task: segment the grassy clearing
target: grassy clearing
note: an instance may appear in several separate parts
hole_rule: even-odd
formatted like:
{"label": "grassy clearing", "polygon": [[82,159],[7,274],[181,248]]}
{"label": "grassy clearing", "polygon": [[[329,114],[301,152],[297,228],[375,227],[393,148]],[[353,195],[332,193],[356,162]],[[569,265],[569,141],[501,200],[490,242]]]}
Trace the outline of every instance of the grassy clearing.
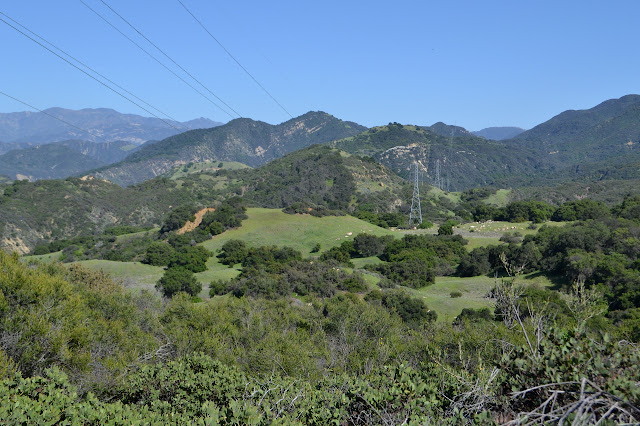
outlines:
{"label": "grassy clearing", "polygon": [[[205,171],[217,171],[222,169],[229,170],[235,170],[250,167],[242,163],[230,161],[209,161],[207,162],[191,163],[187,165],[176,167],[166,174],[173,180],[181,178],[191,174],[204,172]],[[222,163],[222,167],[218,166]]]}
{"label": "grassy clearing", "polygon": [[[470,242],[465,248],[470,251],[477,247],[490,245],[503,244],[498,240],[502,235],[508,232],[518,232],[523,235],[527,235],[536,234],[542,224],[536,224],[536,229],[530,229],[531,222],[514,223],[499,221],[488,221],[484,222],[471,222],[458,225],[454,228],[454,232],[462,236]],[[550,226],[564,226],[571,222],[546,222],[545,225]]]}
{"label": "grassy clearing", "polygon": [[371,256],[373,257],[359,258],[355,258],[351,260],[354,265],[355,269],[360,269],[364,267],[365,265],[370,264],[377,264],[382,263],[384,262],[377,257],[375,256]]}
{"label": "grassy clearing", "polygon": [[[339,245],[346,240],[352,240],[358,233],[367,233],[380,236],[385,235],[391,235],[401,237],[401,233],[378,227],[369,223],[350,216],[332,216],[319,218],[308,215],[290,215],[276,209],[252,208],[247,210],[248,219],[244,221],[240,228],[228,231],[202,243],[205,248],[214,252],[214,256],[207,261],[208,270],[195,275],[206,287],[213,280],[227,280],[239,274],[239,270],[220,264],[215,256],[224,243],[232,239],[244,240],[247,245],[255,247],[267,245],[288,246],[300,251],[307,257],[314,255],[311,251],[314,245],[320,243],[322,252]],[[359,259],[356,267],[360,267],[366,263],[376,262],[373,258]]]}
{"label": "grassy clearing", "polygon": [[307,256],[311,254],[311,250],[316,243],[321,244],[321,251],[327,250],[347,240],[352,240],[358,233],[367,233],[380,236],[385,235],[402,236],[398,232],[378,227],[369,223],[350,216],[334,216],[318,218],[308,215],[290,215],[275,209],[251,208],[247,210],[248,219],[243,222],[242,227],[225,232],[201,244],[206,248],[215,252],[226,242],[232,239],[244,240],[247,245],[256,247],[266,245],[288,246],[300,251]]}
{"label": "grassy clearing", "polygon": [[484,202],[484,203],[496,206],[497,207],[505,207],[510,200],[511,195],[512,191],[511,189],[499,189],[496,193],[489,196]]}
{"label": "grassy clearing", "polygon": [[32,255],[24,256],[24,259],[28,261],[33,260],[38,261],[42,263],[49,264],[55,262],[59,260],[62,254],[62,251],[58,251],[56,252],[50,253],[42,255]]}
{"label": "grassy clearing", "polygon": [[[437,277],[434,285],[418,289],[408,289],[416,296],[422,298],[430,309],[436,310],[438,317],[438,321],[450,322],[466,308],[472,308],[476,309],[486,307],[493,308],[493,302],[485,297],[495,283],[495,278],[486,276],[477,277]],[[520,278],[519,283],[527,286],[531,285],[549,287],[554,285],[547,277],[535,273],[526,275]],[[450,294],[455,291],[462,293],[462,297],[452,298]]]}
{"label": "grassy clearing", "polygon": [[426,199],[440,199],[440,197],[444,197],[451,201],[452,203],[457,204],[461,202],[461,192],[449,192],[445,191],[433,186],[426,193]]}
{"label": "grassy clearing", "polygon": [[123,285],[128,289],[135,291],[146,290],[155,291],[154,287],[156,283],[162,276],[165,268],[143,264],[139,262],[122,262],[103,260],[86,260],[80,261],[74,263],[93,270],[102,270],[110,275],[115,279],[119,279],[123,280]]}

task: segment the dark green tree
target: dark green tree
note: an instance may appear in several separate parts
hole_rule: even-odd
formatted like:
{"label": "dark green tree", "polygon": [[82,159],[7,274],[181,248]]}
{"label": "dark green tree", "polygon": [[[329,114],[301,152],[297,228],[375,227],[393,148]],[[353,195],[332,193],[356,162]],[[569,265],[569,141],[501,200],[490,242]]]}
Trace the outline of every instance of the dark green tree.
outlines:
{"label": "dark green tree", "polygon": [[163,296],[169,298],[173,297],[177,292],[184,292],[192,296],[197,295],[202,289],[202,284],[198,282],[192,271],[181,268],[168,268],[165,272],[162,278],[157,283],[155,287],[162,292]]}

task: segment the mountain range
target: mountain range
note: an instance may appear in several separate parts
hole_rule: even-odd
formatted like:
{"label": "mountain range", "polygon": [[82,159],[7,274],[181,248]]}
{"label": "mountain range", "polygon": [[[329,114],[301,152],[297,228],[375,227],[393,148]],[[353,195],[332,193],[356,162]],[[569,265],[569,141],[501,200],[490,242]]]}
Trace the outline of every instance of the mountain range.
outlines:
{"label": "mountain range", "polygon": [[503,140],[512,138],[526,131],[526,130],[519,127],[491,127],[476,131],[471,132],[477,136],[492,140]]}
{"label": "mountain range", "polygon": [[[20,181],[0,184],[0,235],[3,247],[26,251],[39,241],[90,233],[112,224],[155,225],[173,207],[189,203],[206,205],[235,194],[244,196],[249,205],[268,207],[322,208],[349,211],[366,205],[368,209],[403,209],[411,198],[410,185],[399,177],[409,177],[411,165],[417,160],[422,166],[422,181],[455,190],[491,185],[495,187],[546,187],[544,193],[551,193],[553,186],[564,185],[558,196],[566,200],[583,196],[590,182],[606,191],[621,185],[633,192],[640,177],[640,96],[631,95],[611,100],[587,110],[565,112],[508,140],[496,141],[477,136],[461,128],[440,123],[432,126],[418,126],[393,123],[368,129],[355,123],[342,121],[324,112],[311,112],[278,125],[273,125],[248,119],[238,119],[214,128],[187,132],[141,146],[118,141],[106,146],[90,142],[70,141],[29,148],[26,156],[12,150],[10,164],[29,166],[30,158],[58,158],[46,149],[59,149],[67,155],[59,157],[61,167],[77,153],[98,161],[117,161],[128,148],[133,152],[122,160],[96,170],[91,176],[61,180]],[[236,161],[256,168],[223,169],[218,163]],[[435,199],[424,207],[431,213],[443,192],[434,190]],[[183,167],[190,162],[211,162],[205,167]],[[520,194],[541,192],[530,189]],[[450,214],[442,209],[437,215]]]}
{"label": "mountain range", "polygon": [[31,181],[41,179],[54,179],[77,175],[90,170],[123,160],[128,155],[136,150],[137,146],[128,142],[120,141],[98,143],[76,140],[70,140],[47,144],[31,146],[20,149],[15,149],[0,155],[0,174],[17,180],[27,179]]}
{"label": "mountain range", "polygon": [[[68,140],[85,140],[93,142],[109,142],[119,140],[139,145],[149,140],[160,140],[187,130],[201,128],[210,128],[223,124],[204,118],[200,118],[182,123],[170,120],[164,120],[131,114],[123,114],[111,109],[104,108],[73,110],[55,107],[47,109],[42,112],[26,112],[0,113],[0,140],[5,143],[19,143],[42,144]],[[63,120],[73,125],[65,124]]]}
{"label": "mountain range", "polygon": [[217,161],[237,161],[252,167],[261,165],[286,154],[311,145],[329,142],[334,140],[356,135],[366,130],[364,126],[351,122],[343,121],[323,112],[310,112],[280,124],[275,125],[244,118],[233,120],[222,126],[185,132],[152,144],[147,144],[121,162],[91,172],[94,176],[114,182],[124,186],[141,182],[163,174],[178,165],[194,162]]}

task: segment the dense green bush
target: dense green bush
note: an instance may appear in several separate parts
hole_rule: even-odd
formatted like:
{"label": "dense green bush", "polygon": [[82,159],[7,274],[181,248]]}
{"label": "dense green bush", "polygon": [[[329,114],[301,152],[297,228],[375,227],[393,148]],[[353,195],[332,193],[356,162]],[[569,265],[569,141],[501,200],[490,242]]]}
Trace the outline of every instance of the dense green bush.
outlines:
{"label": "dense green bush", "polygon": [[164,297],[170,298],[179,292],[184,292],[192,296],[197,295],[202,289],[202,284],[198,282],[192,271],[183,268],[175,267],[166,270],[162,278],[157,282],[156,287],[162,293]]}
{"label": "dense green bush", "polygon": [[185,205],[174,208],[166,217],[160,230],[161,233],[166,233],[180,229],[183,226],[189,221],[196,220],[194,215],[198,209],[193,205]]}

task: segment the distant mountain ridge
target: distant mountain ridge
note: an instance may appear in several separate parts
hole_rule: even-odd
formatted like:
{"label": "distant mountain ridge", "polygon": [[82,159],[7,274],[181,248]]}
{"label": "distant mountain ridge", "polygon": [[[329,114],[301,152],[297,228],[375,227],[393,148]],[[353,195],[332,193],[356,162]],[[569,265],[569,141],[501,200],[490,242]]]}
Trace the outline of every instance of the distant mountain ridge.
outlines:
{"label": "distant mountain ridge", "polygon": [[235,119],[224,125],[209,129],[194,130],[170,137],[152,144],[147,144],[121,162],[92,172],[94,176],[114,182],[124,186],[141,182],[163,174],[176,166],[192,162],[217,161],[237,161],[253,167],[261,165],[286,154],[309,146],[359,134],[367,128],[356,123],[343,121],[324,112],[309,112],[303,115],[280,124],[274,125],[245,118]]}
{"label": "distant mountain ridge", "polygon": [[526,130],[519,127],[490,127],[477,131],[472,131],[471,133],[477,136],[482,137],[486,139],[493,140],[504,140],[513,138],[526,131]]}
{"label": "distant mountain ridge", "polygon": [[23,180],[53,179],[64,178],[82,173],[89,170],[120,161],[136,149],[135,145],[128,142],[120,141],[98,143],[76,140],[71,140],[12,150],[0,155],[0,174],[14,179]]}
{"label": "distant mountain ridge", "polygon": [[[222,124],[202,117],[182,123],[130,114],[123,114],[111,109],[105,108],[73,110],[55,107],[44,110],[47,114],[36,112],[0,113],[0,140],[6,143],[24,143],[41,144],[74,139],[86,140],[92,142],[105,142],[119,140],[137,144],[150,140],[160,140],[189,129],[206,128],[214,127]],[[53,118],[49,114],[59,118],[78,127],[78,129]],[[86,129],[88,133],[79,129]]]}
{"label": "distant mountain ridge", "polygon": [[583,179],[624,179],[640,177],[640,95],[628,95],[620,98],[607,100],[592,108],[584,110],[568,110],[525,132],[508,141],[510,146],[519,146],[537,150],[542,161],[546,162],[555,173],[564,178]]}

